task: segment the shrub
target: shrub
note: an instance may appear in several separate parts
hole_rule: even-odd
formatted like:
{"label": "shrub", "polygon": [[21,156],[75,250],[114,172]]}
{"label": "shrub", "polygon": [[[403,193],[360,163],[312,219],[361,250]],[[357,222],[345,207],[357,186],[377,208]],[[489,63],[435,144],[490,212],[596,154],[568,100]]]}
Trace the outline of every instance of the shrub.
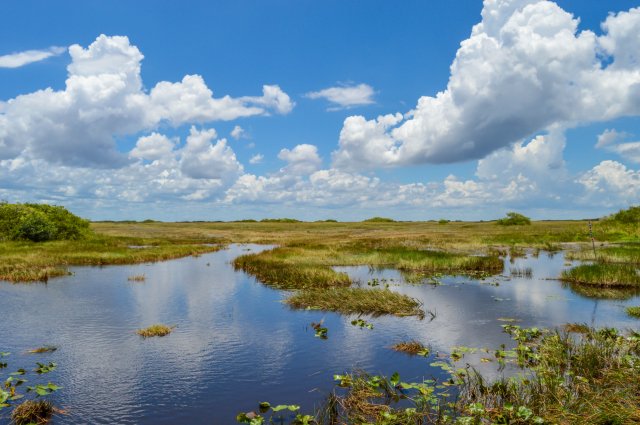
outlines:
{"label": "shrub", "polygon": [[43,204],[10,204],[5,202],[0,204],[0,239],[11,240],[28,240],[36,242],[55,240],[82,239],[89,233],[89,222],[71,213],[63,207]]}
{"label": "shrub", "polygon": [[384,217],[373,217],[362,221],[365,222],[378,222],[383,223],[387,222],[391,223],[392,222],[396,222],[393,219]]}
{"label": "shrub", "polygon": [[439,221],[438,219],[438,224],[442,224],[440,225],[446,224],[450,222],[450,220],[446,219],[440,219]]}
{"label": "shrub", "polygon": [[498,225],[531,225],[531,220],[527,217],[521,214],[514,212],[510,212],[505,215],[507,216],[496,221]]}
{"label": "shrub", "polygon": [[604,220],[610,221],[627,224],[636,224],[640,223],[640,206],[633,206],[625,210],[621,210],[614,214],[613,214]]}

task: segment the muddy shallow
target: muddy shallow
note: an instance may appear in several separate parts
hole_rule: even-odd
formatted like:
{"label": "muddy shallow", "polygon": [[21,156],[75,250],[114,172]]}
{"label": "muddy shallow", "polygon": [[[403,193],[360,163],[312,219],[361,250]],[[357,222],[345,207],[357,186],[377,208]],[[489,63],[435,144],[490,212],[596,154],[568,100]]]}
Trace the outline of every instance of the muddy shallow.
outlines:
{"label": "muddy shallow", "polygon": [[[499,319],[517,319],[522,326],[552,327],[574,322],[622,328],[637,328],[640,321],[627,317],[623,306],[640,304],[637,295],[621,300],[587,298],[554,280],[566,266],[562,253],[506,261],[505,275],[480,281],[461,277],[442,277],[440,286],[406,284],[398,270],[374,270],[367,267],[340,267],[365,287],[371,279],[386,280],[390,289],[418,298],[436,315],[434,320],[388,317],[367,319],[375,329],[361,329],[349,324],[353,318],[315,311],[293,311],[281,303],[286,293],[265,287],[246,274],[234,271],[229,261],[247,252],[266,248],[253,245],[235,245],[221,252],[158,263],[131,266],[89,267],[72,268],[75,275],[51,280],[48,284],[11,284],[0,281],[0,310],[7,326],[0,327],[0,351],[9,351],[9,369],[32,368],[36,361],[55,361],[59,368],[44,378],[64,387],[50,399],[68,413],[55,418],[54,424],[114,423],[131,424],[231,424],[239,411],[254,409],[258,401],[300,404],[307,413],[320,404],[332,385],[332,374],[357,369],[387,374],[398,371],[405,381],[441,375],[439,370],[429,367],[430,359],[412,358],[392,351],[387,347],[402,340],[416,339],[431,346],[433,353],[449,353],[452,346],[491,347],[510,342]],[[134,330],[159,322],[178,326],[168,337],[142,340]],[[316,339],[309,323],[323,320],[329,331],[327,340]],[[28,349],[54,344],[59,350],[48,354],[25,354]],[[509,277],[511,268],[531,268],[533,277]],[[144,273],[146,282],[129,282],[128,276]],[[484,370],[495,374],[495,365],[478,365]],[[0,423],[8,423],[5,413]]]}

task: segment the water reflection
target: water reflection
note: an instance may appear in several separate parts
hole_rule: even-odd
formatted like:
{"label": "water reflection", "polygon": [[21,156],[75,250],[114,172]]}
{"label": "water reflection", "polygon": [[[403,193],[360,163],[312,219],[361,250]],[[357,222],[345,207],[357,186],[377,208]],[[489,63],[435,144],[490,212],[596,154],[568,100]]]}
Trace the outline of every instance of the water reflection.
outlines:
{"label": "water reflection", "polygon": [[[338,268],[365,284],[369,279],[389,279],[390,289],[418,298],[437,315],[434,321],[391,317],[367,318],[374,326],[373,331],[350,325],[351,318],[315,311],[293,311],[281,302],[287,293],[268,288],[243,273],[234,271],[228,262],[248,249],[258,251],[267,247],[237,245],[221,252],[152,264],[96,268],[75,268],[73,276],[51,280],[48,284],[13,285],[0,281],[0,310],[12,325],[0,328],[0,351],[11,351],[10,368],[30,368],[41,359],[58,363],[58,368],[49,378],[64,387],[52,400],[69,414],[55,419],[55,424],[112,423],[132,424],[233,423],[236,412],[254,409],[256,402],[300,403],[307,412],[319,404],[332,385],[332,374],[357,369],[386,374],[398,371],[405,380],[428,378],[442,373],[428,366],[432,359],[412,358],[388,349],[395,342],[414,339],[431,346],[434,353],[448,353],[453,346],[495,347],[510,340],[501,330],[502,319],[513,318],[522,326],[552,327],[569,322],[582,322],[598,326],[633,327],[637,322],[626,316],[623,306],[638,303],[638,293],[626,299],[593,300],[552,279],[559,275],[565,264],[563,255],[518,258],[506,263],[506,275],[513,268],[531,268],[533,277],[497,276],[480,281],[462,277],[442,277],[440,286],[408,284],[397,270],[372,270],[367,267]],[[134,331],[157,322],[178,326],[168,337],[142,340]],[[329,331],[326,342],[315,337],[309,323],[323,320]],[[25,350],[47,344],[58,346],[58,351],[40,357],[27,354]],[[145,282],[129,282],[129,275],[145,274]],[[496,365],[483,365],[488,370]]]}

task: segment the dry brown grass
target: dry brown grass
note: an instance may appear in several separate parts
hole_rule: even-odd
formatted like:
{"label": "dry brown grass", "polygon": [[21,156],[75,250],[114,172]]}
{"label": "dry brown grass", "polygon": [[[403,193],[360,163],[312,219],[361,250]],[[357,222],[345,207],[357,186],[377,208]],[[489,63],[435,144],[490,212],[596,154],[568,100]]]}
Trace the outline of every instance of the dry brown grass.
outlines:
{"label": "dry brown grass", "polygon": [[137,330],[136,333],[144,338],[155,337],[162,337],[170,334],[176,326],[169,326],[162,324],[155,324],[146,328]]}

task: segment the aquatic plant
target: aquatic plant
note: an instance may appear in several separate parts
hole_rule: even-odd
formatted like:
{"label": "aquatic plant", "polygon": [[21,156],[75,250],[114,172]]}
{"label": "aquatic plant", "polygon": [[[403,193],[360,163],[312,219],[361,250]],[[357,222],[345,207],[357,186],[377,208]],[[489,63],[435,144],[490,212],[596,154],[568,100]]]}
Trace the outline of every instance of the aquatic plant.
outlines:
{"label": "aquatic plant", "polygon": [[132,275],[128,277],[128,281],[142,282],[146,280],[146,278],[145,274],[140,274],[136,275]]}
{"label": "aquatic plant", "polygon": [[511,276],[516,277],[522,277],[529,278],[529,279],[533,277],[533,272],[531,267],[527,267],[521,268],[515,267],[517,268],[511,268],[510,271]]}
{"label": "aquatic plant", "polygon": [[634,317],[640,318],[640,306],[630,306],[626,308],[626,310],[627,314]]}
{"label": "aquatic plant", "polygon": [[156,337],[162,337],[167,335],[171,333],[176,326],[169,326],[162,324],[155,324],[146,328],[140,329],[135,332],[143,338]]}
{"label": "aquatic plant", "polygon": [[323,326],[323,320],[319,321],[321,322],[315,323],[317,322],[312,322],[311,325],[315,332],[315,337],[317,337],[321,339],[327,339],[328,337],[328,328]]}
{"label": "aquatic plant", "polygon": [[371,323],[370,323],[363,319],[359,318],[351,321],[351,325],[360,327],[362,330],[362,328],[373,329],[374,327],[375,326]]}
{"label": "aquatic plant", "polygon": [[508,212],[505,217],[497,220],[496,224],[504,226],[519,225],[531,225],[531,219],[519,213],[515,212]]}
{"label": "aquatic plant", "polygon": [[[298,413],[300,409],[300,405],[279,405],[273,406],[268,402],[261,402],[258,406],[258,411],[242,412],[236,416],[237,423],[244,423],[254,425],[261,425],[265,423],[276,423],[284,424],[285,419],[289,419],[288,424],[293,425],[307,425],[316,424],[314,416]],[[284,413],[288,413],[288,418],[285,418]]]}

